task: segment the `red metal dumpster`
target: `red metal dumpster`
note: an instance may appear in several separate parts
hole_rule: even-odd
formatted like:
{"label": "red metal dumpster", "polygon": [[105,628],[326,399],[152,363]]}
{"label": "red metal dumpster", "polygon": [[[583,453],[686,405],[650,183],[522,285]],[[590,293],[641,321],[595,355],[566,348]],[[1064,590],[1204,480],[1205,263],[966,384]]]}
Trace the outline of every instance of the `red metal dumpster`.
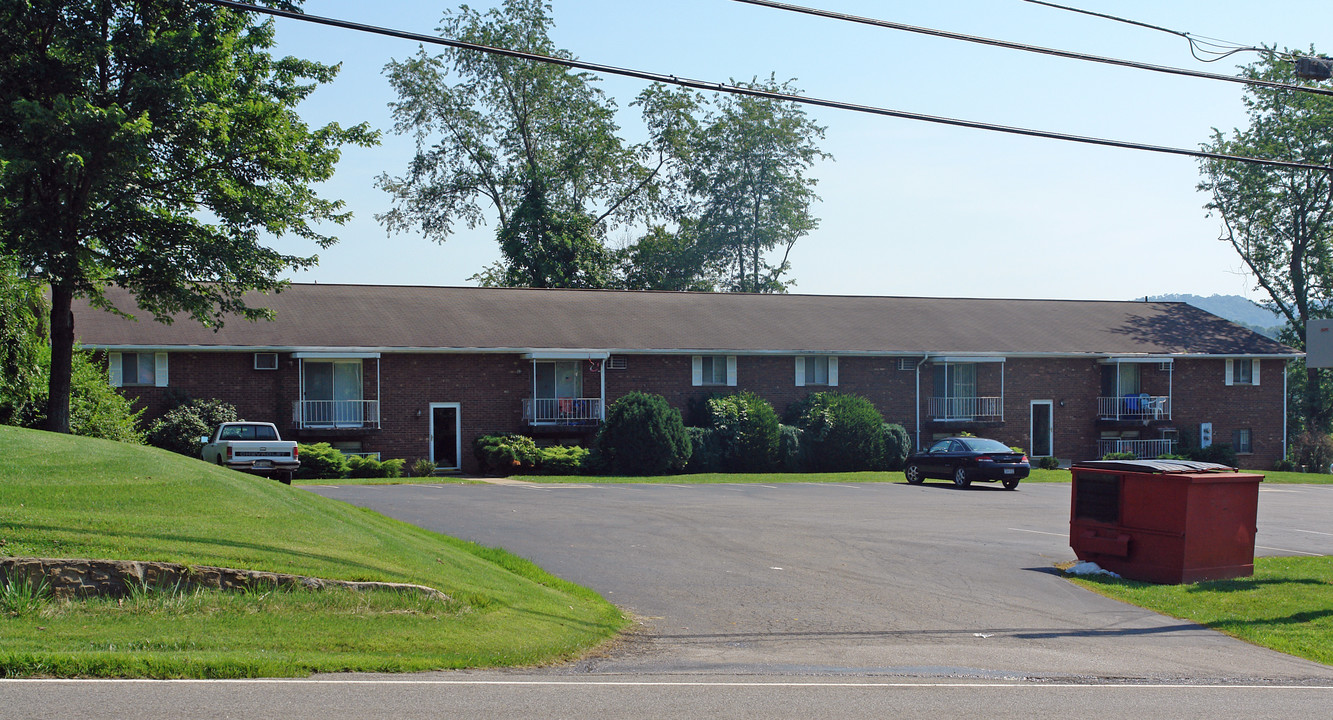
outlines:
{"label": "red metal dumpster", "polygon": [[1259,486],[1263,476],[1212,463],[1170,460],[1085,461],[1072,466],[1070,545],[1080,560],[1093,562],[1128,579],[1165,584],[1174,584],[1252,576]]}

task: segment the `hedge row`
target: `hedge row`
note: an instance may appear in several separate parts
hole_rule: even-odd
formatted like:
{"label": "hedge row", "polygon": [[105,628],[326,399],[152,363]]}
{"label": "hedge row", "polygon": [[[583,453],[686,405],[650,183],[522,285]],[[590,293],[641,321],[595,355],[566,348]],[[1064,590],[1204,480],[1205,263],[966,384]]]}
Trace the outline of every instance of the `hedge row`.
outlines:
{"label": "hedge row", "polygon": [[910,449],[909,435],[901,425],[885,423],[877,409],[865,398],[837,393],[814,393],[788,409],[788,423],[782,423],[770,403],[752,392],[711,396],[694,410],[697,426],[686,427],[680,414],[660,396],[633,391],[610,405],[605,420],[590,450],[563,446],[539,448],[531,438],[512,434],[495,434],[478,437],[473,449],[483,474],[588,474],[629,476],[719,472],[829,472],[900,469]]}

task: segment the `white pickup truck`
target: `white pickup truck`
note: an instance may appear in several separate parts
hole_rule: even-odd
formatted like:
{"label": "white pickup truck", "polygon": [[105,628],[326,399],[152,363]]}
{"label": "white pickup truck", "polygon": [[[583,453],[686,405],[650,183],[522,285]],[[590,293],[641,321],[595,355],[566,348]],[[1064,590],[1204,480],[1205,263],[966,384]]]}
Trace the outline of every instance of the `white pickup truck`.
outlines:
{"label": "white pickup truck", "polygon": [[282,441],[276,427],[270,423],[244,422],[221,423],[214,431],[212,436],[201,437],[201,456],[204,461],[242,471],[273,477],[286,484],[290,484],[293,474],[299,467],[299,452],[296,441]]}

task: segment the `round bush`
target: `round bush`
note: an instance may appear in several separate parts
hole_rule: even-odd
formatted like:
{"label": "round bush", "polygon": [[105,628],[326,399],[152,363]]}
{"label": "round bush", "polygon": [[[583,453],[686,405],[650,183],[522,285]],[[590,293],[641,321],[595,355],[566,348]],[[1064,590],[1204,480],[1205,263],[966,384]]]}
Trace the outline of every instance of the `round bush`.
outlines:
{"label": "round bush", "polygon": [[522,435],[505,433],[479,436],[473,443],[474,455],[478,461],[482,473],[504,475],[529,473],[536,467],[540,456],[535,442],[532,438]]}
{"label": "round bush", "polygon": [[722,443],[723,467],[727,472],[770,472],[777,466],[779,446],[779,422],[776,412],[766,400],[750,391],[737,394],[710,398],[707,403],[711,427],[718,429],[718,436]]}
{"label": "round bush", "polygon": [[192,400],[177,406],[153,423],[148,432],[148,441],[150,445],[191,457],[199,458],[201,446],[199,439],[203,436],[210,435],[220,423],[237,421],[238,417],[234,406],[215,399],[205,400]]}
{"label": "round bush", "polygon": [[803,403],[804,409],[797,424],[804,432],[809,468],[816,472],[838,472],[872,470],[882,465],[885,446],[882,416],[870,401],[862,397],[837,393],[814,393]]}
{"label": "round bush", "polygon": [[887,470],[901,470],[907,457],[910,453],[910,438],[905,428],[901,425],[894,423],[884,423],[882,427],[884,443],[883,468]]}
{"label": "round bush", "polygon": [[300,466],[293,477],[300,479],[340,479],[348,476],[350,472],[350,466],[348,458],[339,450],[333,447],[328,443],[317,443],[309,445],[303,444],[298,445]]}
{"label": "round bush", "polygon": [[608,408],[606,419],[595,440],[593,450],[598,457],[598,465],[613,475],[658,475],[679,472],[684,468],[691,456],[691,444],[680,414],[660,396],[635,391],[621,397]]}
{"label": "round bush", "polygon": [[1059,469],[1060,466],[1060,462],[1058,458],[1054,456],[1046,456],[1038,459],[1038,468],[1045,470],[1052,470]]}
{"label": "round bush", "polygon": [[691,455],[684,472],[695,474],[704,473],[719,473],[723,471],[724,443],[720,429],[712,427],[686,427],[691,446]]}

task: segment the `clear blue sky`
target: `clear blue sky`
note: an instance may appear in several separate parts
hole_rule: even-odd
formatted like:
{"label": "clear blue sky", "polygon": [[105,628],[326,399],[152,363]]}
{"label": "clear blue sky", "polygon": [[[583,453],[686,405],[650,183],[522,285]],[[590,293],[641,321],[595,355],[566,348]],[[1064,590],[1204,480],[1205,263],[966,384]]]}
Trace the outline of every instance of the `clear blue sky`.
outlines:
{"label": "clear blue sky", "polygon": [[[1087,146],[811,107],[809,113],[828,129],[822,148],[835,158],[817,165],[820,228],[798,242],[792,253],[794,292],[816,294],[1123,299],[1166,293],[1239,294],[1261,299],[1230,246],[1218,240],[1221,223],[1205,214],[1196,161],[1191,158]],[[1245,123],[1240,85],[1060,59],[800,15],[726,0],[553,0],[556,43],[583,60],[711,81],[768,76],[791,79],[810,96],[920,113],[1195,149],[1217,128],[1228,130]],[[336,231],[342,242],[326,251],[289,238],[274,242],[284,252],[321,255],[318,268],[291,276],[296,282],[458,285],[498,257],[493,223],[437,244],[412,233],[389,236],[373,217],[391,205],[373,181],[379,173],[401,174],[415,151],[412,139],[393,135],[388,104],[396,98],[381,73],[385,63],[417,52],[415,43],[278,19],[278,53],[344,64],[338,80],[318,90],[301,110],[309,124],[367,122],[386,131],[381,147],[349,150],[322,194],[344,199],[357,217]],[[796,4],[1024,43],[1229,74],[1256,57],[1252,52],[1207,65],[1195,60],[1180,37],[1013,0],[898,1],[872,0],[797,0]],[[1333,3],[1323,0],[1259,3],[1252,0],[1065,0],[1067,4],[1232,42],[1333,51]],[[413,1],[307,0],[305,12],[431,34],[451,4]],[[619,103],[625,137],[640,140],[640,118],[629,105],[644,83],[610,76],[600,86]],[[477,0],[470,6],[485,10],[497,2]],[[613,233],[612,245],[629,239]]]}

